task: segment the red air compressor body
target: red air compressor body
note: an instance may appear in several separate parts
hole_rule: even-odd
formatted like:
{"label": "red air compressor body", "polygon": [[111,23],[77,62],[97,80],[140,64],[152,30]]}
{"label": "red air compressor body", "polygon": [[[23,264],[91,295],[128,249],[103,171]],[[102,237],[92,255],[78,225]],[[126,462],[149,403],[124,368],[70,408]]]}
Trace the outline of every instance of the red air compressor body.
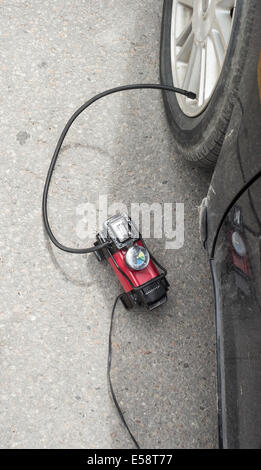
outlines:
{"label": "red air compressor body", "polygon": [[[133,304],[145,305],[150,311],[167,301],[167,292],[169,284],[166,278],[166,271],[156,260],[149,251],[143,239],[128,215],[123,214],[112,217],[105,222],[102,230],[97,236],[97,240],[95,244],[97,247],[107,241],[111,243],[103,249],[95,252],[96,257],[100,261],[107,259],[119,280],[125,292],[121,299],[124,305],[127,309],[132,308]],[[159,272],[158,267],[163,272]]]}

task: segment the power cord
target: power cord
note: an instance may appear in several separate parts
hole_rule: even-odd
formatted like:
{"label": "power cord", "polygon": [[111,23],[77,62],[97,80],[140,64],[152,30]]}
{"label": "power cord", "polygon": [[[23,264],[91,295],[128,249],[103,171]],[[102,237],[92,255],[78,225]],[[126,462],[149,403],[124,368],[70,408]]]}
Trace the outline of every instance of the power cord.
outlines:
{"label": "power cord", "polygon": [[156,89],[174,92],[184,95],[191,99],[195,99],[196,95],[192,92],[166,85],[156,84],[135,84],[131,85],[125,85],[110,89],[98,94],[89,100],[76,110],[67,123],[62,132],[55,149],[48,171],[44,187],[42,202],[42,210],[44,226],[49,237],[53,244],[58,248],[66,252],[78,254],[84,254],[89,253],[103,249],[111,243],[106,242],[97,246],[79,249],[68,247],[62,244],[57,240],[52,231],[48,219],[47,204],[49,188],[51,180],[57,159],[64,140],[71,126],[77,117],[86,109],[95,102],[104,97],[118,92],[130,90],[143,89]]}
{"label": "power cord", "polygon": [[[42,210],[44,226],[49,237],[53,244],[62,251],[78,254],[83,254],[95,252],[109,246],[111,242],[107,242],[91,247],[78,249],[65,246],[58,241],[54,235],[49,224],[47,207],[48,195],[51,180],[57,159],[65,138],[71,126],[78,116],[86,109],[95,102],[104,97],[118,92],[130,90],[143,89],[156,89],[178,93],[186,96],[191,99],[196,99],[196,94],[195,93],[171,86],[159,84],[134,84],[132,85],[125,85],[110,89],[98,94],[89,100],[76,110],[67,123],[61,134],[55,149],[48,171],[44,187],[42,202]],[[122,411],[116,397],[113,387],[111,377],[112,349],[112,334],[115,311],[118,301],[124,294],[119,294],[114,303],[111,316],[111,321],[109,335],[107,370],[107,375],[112,398],[121,420],[128,432],[136,448],[140,450],[140,446],[132,433],[125,419]]]}
{"label": "power cord", "polygon": [[113,323],[115,312],[116,307],[119,300],[124,294],[121,294],[116,297],[113,307],[111,316],[111,320],[109,334],[108,352],[107,369],[107,374],[109,386],[112,398],[115,406],[118,412],[120,418],[124,426],[127,430],[134,444],[137,449],[141,449],[138,443],[130,429],[126,421],[122,411],[115,394],[112,383],[111,376],[112,353],[112,339]]}

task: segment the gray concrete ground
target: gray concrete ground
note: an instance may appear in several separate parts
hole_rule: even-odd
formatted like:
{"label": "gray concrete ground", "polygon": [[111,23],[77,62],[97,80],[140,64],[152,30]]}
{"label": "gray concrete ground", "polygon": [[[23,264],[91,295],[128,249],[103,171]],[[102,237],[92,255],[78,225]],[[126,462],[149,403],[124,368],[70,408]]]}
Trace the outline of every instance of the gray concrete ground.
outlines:
{"label": "gray concrete ground", "polygon": [[[41,216],[41,199],[45,175],[58,137],[66,121],[75,109],[94,94],[110,87],[133,82],[157,82],[159,78],[158,63],[162,1],[142,0],[121,1],[89,0],[2,0],[0,4],[1,42],[1,145],[1,229],[0,244],[1,251],[0,384],[0,447],[5,448],[129,448],[133,445],[120,422],[108,394],[106,375],[107,341],[112,303],[121,288],[108,266],[98,264],[93,257],[68,255],[50,246],[44,234]],[[172,136],[167,123],[160,92],[145,91],[109,97],[80,118],[69,134],[56,171],[50,194],[50,217],[55,233],[62,242],[76,246],[90,245],[90,240],[83,242],[75,235],[79,216],[76,211],[81,203],[97,201],[98,194],[108,194],[109,202],[185,202],[185,243],[183,249],[165,251],[164,240],[148,240],[151,249],[168,268],[171,287],[168,304],[151,314],[138,309],[127,313],[120,305],[116,313],[113,342],[114,352],[112,375],[116,392],[132,430],[143,448],[212,448],[217,446],[215,339],[213,296],[206,256],[201,248],[198,233],[198,206],[207,191],[210,175],[183,162],[172,152]]]}

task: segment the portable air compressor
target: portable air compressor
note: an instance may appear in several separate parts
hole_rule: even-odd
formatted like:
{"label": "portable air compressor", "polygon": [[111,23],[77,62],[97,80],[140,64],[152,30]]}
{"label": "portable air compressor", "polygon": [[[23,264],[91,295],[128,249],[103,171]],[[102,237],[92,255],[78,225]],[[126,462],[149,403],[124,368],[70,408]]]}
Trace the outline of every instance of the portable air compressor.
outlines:
{"label": "portable air compressor", "polygon": [[[151,310],[166,302],[169,284],[166,278],[167,273],[166,269],[161,266],[151,254],[136,227],[129,216],[126,214],[121,214],[110,217],[103,225],[103,230],[96,236],[97,240],[94,244],[97,248],[104,243],[109,243],[105,247],[94,252],[99,261],[107,260],[116,274],[125,292],[121,297],[121,300],[126,309],[132,308],[134,304],[142,305]],[[161,273],[158,272],[157,266],[161,269]]]}
{"label": "portable air compressor", "polygon": [[[112,217],[105,222],[103,229],[97,236],[97,240],[95,246],[86,248],[74,248],[65,246],[57,240],[51,229],[48,218],[47,202],[49,189],[54,169],[64,140],[72,124],[82,112],[97,101],[109,95],[125,91],[145,89],[154,89],[182,94],[189,99],[196,99],[196,93],[168,85],[160,84],[134,84],[132,85],[125,85],[110,89],[96,95],[90,99],[76,110],[70,118],[64,128],[57,143],[48,171],[44,187],[42,203],[43,221],[47,234],[54,245],[61,250],[70,253],[80,254],[95,253],[98,260],[107,259],[111,265],[122,285],[125,293],[120,297],[126,308],[131,308],[134,304],[145,305],[150,311],[166,302],[169,285],[166,277],[167,271],[156,260],[149,251],[144,241],[131,220],[126,214],[117,215]],[[157,267],[162,271],[160,274]]]}

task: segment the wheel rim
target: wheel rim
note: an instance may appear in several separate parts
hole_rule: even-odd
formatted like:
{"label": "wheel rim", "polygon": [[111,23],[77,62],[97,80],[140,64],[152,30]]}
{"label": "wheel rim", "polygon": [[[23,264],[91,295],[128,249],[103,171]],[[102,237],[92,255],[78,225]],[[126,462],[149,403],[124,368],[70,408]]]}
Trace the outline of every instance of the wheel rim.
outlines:
{"label": "wheel rim", "polygon": [[197,100],[190,100],[180,95],[177,95],[178,102],[181,109],[187,116],[194,117],[200,114],[206,107],[215,89],[223,67],[231,35],[234,15],[237,0],[173,0],[171,24],[171,62],[173,79],[174,85],[195,92],[197,96]]}

